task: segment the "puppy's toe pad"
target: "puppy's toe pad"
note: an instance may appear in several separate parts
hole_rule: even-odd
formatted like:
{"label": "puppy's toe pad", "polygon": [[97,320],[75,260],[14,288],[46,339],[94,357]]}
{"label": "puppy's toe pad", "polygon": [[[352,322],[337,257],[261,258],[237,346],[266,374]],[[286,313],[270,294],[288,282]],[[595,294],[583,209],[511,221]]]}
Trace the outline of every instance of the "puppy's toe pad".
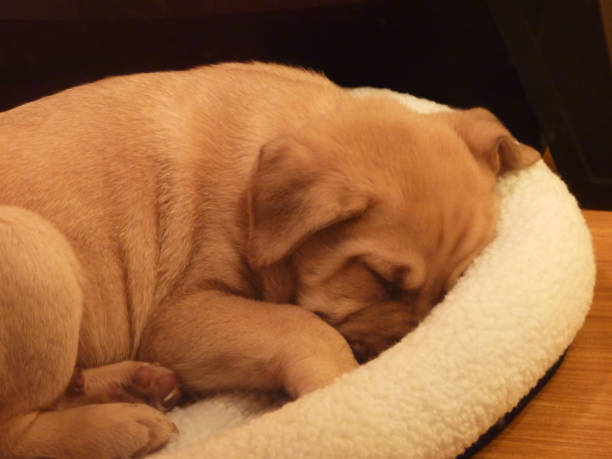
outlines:
{"label": "puppy's toe pad", "polygon": [[176,375],[173,371],[160,366],[148,364],[144,364],[134,371],[131,382],[126,388],[127,391],[136,396],[141,398],[153,406],[163,411],[169,410],[175,406],[181,397],[181,393]]}

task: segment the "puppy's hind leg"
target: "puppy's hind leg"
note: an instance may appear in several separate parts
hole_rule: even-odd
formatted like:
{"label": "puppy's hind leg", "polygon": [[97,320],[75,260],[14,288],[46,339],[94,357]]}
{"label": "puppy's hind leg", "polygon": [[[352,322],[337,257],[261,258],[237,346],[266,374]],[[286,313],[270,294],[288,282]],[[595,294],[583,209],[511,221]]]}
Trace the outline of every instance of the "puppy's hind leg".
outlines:
{"label": "puppy's hind leg", "polygon": [[18,207],[0,206],[0,375],[0,421],[15,413],[47,406],[59,396],[70,379],[76,360],[82,305],[82,294],[79,279],[78,262],[69,244],[57,229],[39,215]]}
{"label": "puppy's hind leg", "polygon": [[56,228],[37,214],[17,207],[0,206],[0,457],[51,457],[76,458],[139,457],[164,445],[175,430],[173,424],[158,411],[144,404],[113,403],[93,404],[55,411],[49,409],[54,407],[69,385],[76,362],[82,306],[82,295],[78,262],[70,245]]}
{"label": "puppy's hind leg", "polygon": [[57,229],[39,215],[18,207],[0,206],[0,375],[0,456],[4,457],[5,449],[12,441],[4,435],[7,431],[2,425],[18,415],[49,406],[63,391],[71,377],[76,359],[82,308],[82,293],[79,278],[78,262],[70,245]]}

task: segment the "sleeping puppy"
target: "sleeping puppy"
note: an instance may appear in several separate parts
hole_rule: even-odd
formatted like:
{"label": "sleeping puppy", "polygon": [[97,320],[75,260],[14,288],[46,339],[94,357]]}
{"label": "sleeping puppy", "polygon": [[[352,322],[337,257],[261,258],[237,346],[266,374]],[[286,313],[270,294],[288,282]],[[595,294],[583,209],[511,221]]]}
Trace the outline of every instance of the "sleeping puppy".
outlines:
{"label": "sleeping puppy", "polygon": [[188,71],[132,75],[80,86],[0,114],[0,425],[0,457],[140,457],[165,444],[175,427],[160,413],[176,404],[180,391],[197,392],[235,388],[258,389],[284,388],[295,398],[321,387],[387,348],[416,326],[494,236],[498,207],[494,186],[497,173],[529,166],[539,155],[516,141],[494,116],[482,109],[421,115],[384,96],[357,97],[318,74],[282,66],[256,63],[215,65]]}

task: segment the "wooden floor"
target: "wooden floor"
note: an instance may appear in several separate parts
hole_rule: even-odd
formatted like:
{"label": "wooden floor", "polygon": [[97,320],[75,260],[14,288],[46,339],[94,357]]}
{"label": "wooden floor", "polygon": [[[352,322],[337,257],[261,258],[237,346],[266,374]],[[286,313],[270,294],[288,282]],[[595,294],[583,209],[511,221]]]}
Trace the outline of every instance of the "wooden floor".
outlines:
{"label": "wooden floor", "polygon": [[479,459],[492,458],[612,458],[612,212],[583,211],[592,232],[598,269],[594,302],[584,325],[578,334],[559,370],[537,396],[524,409],[507,428],[475,457]]}

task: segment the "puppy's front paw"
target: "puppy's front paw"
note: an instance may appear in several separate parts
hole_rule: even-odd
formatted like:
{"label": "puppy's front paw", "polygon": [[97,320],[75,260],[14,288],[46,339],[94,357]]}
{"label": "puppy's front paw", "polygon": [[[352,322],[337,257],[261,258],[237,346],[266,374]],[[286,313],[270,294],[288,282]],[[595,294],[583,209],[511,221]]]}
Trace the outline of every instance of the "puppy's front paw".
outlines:
{"label": "puppy's front paw", "polygon": [[333,333],[328,335],[325,341],[321,335],[313,337],[316,346],[304,356],[305,347],[291,347],[296,350],[285,359],[284,377],[284,385],[289,395],[296,398],[328,385],[341,375],[358,367],[359,366],[348,344],[334,329]]}
{"label": "puppy's front paw", "polygon": [[328,385],[341,375],[358,367],[358,363],[353,359],[351,353],[351,358],[335,359],[322,358],[318,356],[314,356],[301,361],[294,366],[291,379],[286,384],[286,390],[291,396],[296,398]]}

